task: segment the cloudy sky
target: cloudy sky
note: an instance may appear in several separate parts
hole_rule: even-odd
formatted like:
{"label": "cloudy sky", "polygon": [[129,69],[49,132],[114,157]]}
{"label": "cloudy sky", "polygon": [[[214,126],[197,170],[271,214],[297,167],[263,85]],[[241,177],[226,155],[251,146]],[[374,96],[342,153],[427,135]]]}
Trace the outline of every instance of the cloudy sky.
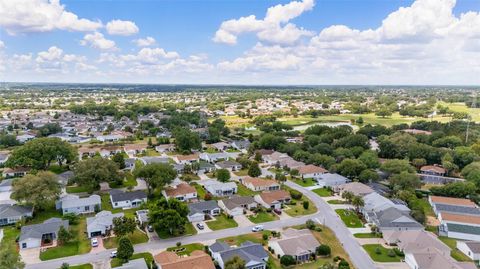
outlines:
{"label": "cloudy sky", "polygon": [[419,84],[480,85],[480,0],[298,0],[294,1],[252,0],[128,0],[118,1],[96,0],[0,0],[0,81],[83,82],[225,84]]}

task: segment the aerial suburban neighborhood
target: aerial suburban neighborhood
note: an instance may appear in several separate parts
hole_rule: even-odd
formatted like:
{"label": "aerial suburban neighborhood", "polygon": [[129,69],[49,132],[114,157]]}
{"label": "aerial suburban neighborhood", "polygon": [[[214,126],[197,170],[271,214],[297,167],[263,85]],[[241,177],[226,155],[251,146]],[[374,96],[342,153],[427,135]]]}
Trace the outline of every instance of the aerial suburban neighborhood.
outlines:
{"label": "aerial suburban neighborhood", "polygon": [[178,1],[0,0],[0,269],[479,269],[480,263],[480,0],[184,0]]}

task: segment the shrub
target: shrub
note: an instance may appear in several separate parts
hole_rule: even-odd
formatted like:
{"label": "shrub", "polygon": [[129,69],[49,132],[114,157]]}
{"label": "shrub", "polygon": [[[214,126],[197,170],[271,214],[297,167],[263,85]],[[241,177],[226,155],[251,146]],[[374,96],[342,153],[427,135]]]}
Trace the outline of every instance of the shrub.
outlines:
{"label": "shrub", "polygon": [[379,255],[382,253],[380,248],[378,247],[375,248],[375,253]]}
{"label": "shrub", "polygon": [[404,255],[404,254],[400,249],[396,248],[393,249],[393,250],[397,256],[403,257]]}
{"label": "shrub", "polygon": [[176,245],[178,247],[179,247],[183,244],[181,242],[177,242]]}
{"label": "shrub", "polygon": [[326,245],[323,244],[318,247],[317,246],[316,253],[317,255],[322,256],[330,256],[331,252],[331,248],[327,245]]}
{"label": "shrub", "polygon": [[339,263],[338,265],[338,269],[348,269],[350,268],[349,264],[346,260],[342,259]]}
{"label": "shrub", "polygon": [[311,230],[315,229],[316,226],[314,221],[310,219],[306,221],[306,227]]}
{"label": "shrub", "polygon": [[78,223],[79,217],[73,213],[68,213],[63,215],[62,219],[67,220],[68,220],[70,225],[74,225]]}
{"label": "shrub", "polygon": [[288,266],[296,264],[296,262],[294,258],[292,256],[288,255],[283,255],[280,259],[280,263],[285,266]]}
{"label": "shrub", "polygon": [[309,207],[309,201],[303,201],[303,207],[306,211]]}
{"label": "shrub", "polygon": [[302,198],[303,194],[300,192],[296,190],[290,190],[290,194],[293,199],[298,200]]}
{"label": "shrub", "polygon": [[268,240],[269,237],[268,234],[264,233],[262,236],[263,240]]}
{"label": "shrub", "polygon": [[395,257],[396,255],[395,251],[391,249],[389,251],[388,249],[387,255],[390,257]]}
{"label": "shrub", "polygon": [[322,228],[320,227],[316,227],[315,230],[315,231],[319,232],[322,232]]}

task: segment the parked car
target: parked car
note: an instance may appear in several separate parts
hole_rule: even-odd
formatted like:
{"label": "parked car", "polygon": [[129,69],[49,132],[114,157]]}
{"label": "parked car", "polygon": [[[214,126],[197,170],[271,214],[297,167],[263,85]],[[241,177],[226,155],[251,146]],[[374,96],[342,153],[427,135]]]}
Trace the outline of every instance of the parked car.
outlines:
{"label": "parked car", "polygon": [[147,228],[148,232],[154,232],[153,226],[152,225],[148,225]]}
{"label": "parked car", "polygon": [[273,210],[276,214],[281,215],[282,212],[281,209],[275,209]]}
{"label": "parked car", "polygon": [[196,225],[198,229],[203,230],[204,229],[204,225],[201,223],[197,223]]}
{"label": "parked car", "polygon": [[96,238],[92,238],[91,241],[91,246],[93,247],[97,247],[98,245],[98,239]]}
{"label": "parked car", "polygon": [[110,257],[112,258],[115,258],[117,255],[117,251],[113,251],[110,253]]}
{"label": "parked car", "polygon": [[264,230],[264,226],[262,225],[257,225],[253,227],[252,230],[253,232],[257,232],[262,231]]}

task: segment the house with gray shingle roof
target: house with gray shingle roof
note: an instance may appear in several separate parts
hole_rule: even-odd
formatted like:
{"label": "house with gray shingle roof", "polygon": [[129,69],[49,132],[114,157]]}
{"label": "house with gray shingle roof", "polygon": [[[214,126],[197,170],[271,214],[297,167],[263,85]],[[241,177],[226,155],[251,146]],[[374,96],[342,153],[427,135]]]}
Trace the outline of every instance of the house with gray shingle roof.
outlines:
{"label": "house with gray shingle roof", "polygon": [[143,203],[147,202],[147,195],[144,191],[140,190],[134,191],[126,191],[126,192],[119,190],[114,189],[110,191],[110,200],[113,208],[129,208],[138,207]]}
{"label": "house with gray shingle roof", "polygon": [[457,241],[456,248],[473,260],[476,261],[480,260],[480,242],[474,241]]}
{"label": "house with gray shingle roof", "polygon": [[203,183],[204,188],[211,194],[214,196],[229,196],[233,195],[238,192],[237,191],[237,187],[236,183],[232,182],[222,182],[215,180],[208,180]]}
{"label": "house with gray shingle roof", "polygon": [[407,213],[401,211],[394,207],[390,207],[381,211],[375,212],[370,216],[370,220],[376,225],[381,232],[392,230],[422,230],[425,228],[421,224],[416,221]]}
{"label": "house with gray shingle roof", "polygon": [[237,247],[233,247],[221,242],[217,242],[213,244],[209,247],[212,257],[218,264],[220,268],[225,269],[225,263],[234,257],[237,256],[245,262],[245,267],[248,269],[266,269],[266,264],[269,258],[268,253],[264,249],[262,245],[248,241],[246,241]]}
{"label": "house with gray shingle roof", "polygon": [[131,260],[118,267],[115,268],[117,269],[146,269],[150,268],[148,267],[144,258],[141,258],[137,259]]}
{"label": "house with gray shingle roof", "polygon": [[98,213],[93,217],[91,217],[87,218],[87,235],[89,238],[102,235],[102,236],[107,234],[113,227],[113,219],[119,217],[123,217],[124,215],[123,213],[119,213],[113,214],[112,212],[108,211],[102,211]]}
{"label": "house with gray shingle roof", "polygon": [[0,204],[0,226],[8,225],[10,224],[14,224],[22,219],[22,218],[27,217],[32,217],[33,213],[33,208],[31,207],[22,206],[16,205]]}
{"label": "house with gray shingle roof", "polygon": [[316,249],[320,244],[316,239],[310,230],[306,229],[298,230],[290,228],[282,232],[280,239],[269,240],[268,246],[274,249],[275,253],[280,256],[289,255],[295,258],[296,262],[302,262],[309,261],[313,254],[315,253]]}
{"label": "house with gray shingle roof", "polygon": [[203,201],[195,203],[188,204],[189,212],[188,216],[187,217],[190,222],[195,222],[204,221],[206,216],[210,216],[210,217],[219,215],[221,213],[221,209],[220,208],[215,200],[212,200],[208,201]]}
{"label": "house with gray shingle roof", "polygon": [[21,249],[26,249],[30,248],[41,247],[42,243],[47,240],[51,242],[57,239],[59,229],[63,226],[67,230],[69,227],[68,220],[63,220],[59,218],[51,218],[39,224],[30,225],[22,226],[19,241],[19,245]]}
{"label": "house with gray shingle roof", "polygon": [[254,197],[248,196],[234,196],[227,199],[224,199],[218,202],[218,204],[223,211],[227,214],[231,216],[243,215],[244,211],[245,210],[250,210],[257,207],[258,203],[255,201]]}
{"label": "house with gray shingle roof", "polygon": [[76,195],[70,195],[70,194],[62,197],[56,202],[56,206],[57,210],[61,210],[62,214],[66,214],[71,213],[78,215],[79,214],[85,214],[97,212],[101,210],[101,197],[95,194],[88,197],[81,198]]}

